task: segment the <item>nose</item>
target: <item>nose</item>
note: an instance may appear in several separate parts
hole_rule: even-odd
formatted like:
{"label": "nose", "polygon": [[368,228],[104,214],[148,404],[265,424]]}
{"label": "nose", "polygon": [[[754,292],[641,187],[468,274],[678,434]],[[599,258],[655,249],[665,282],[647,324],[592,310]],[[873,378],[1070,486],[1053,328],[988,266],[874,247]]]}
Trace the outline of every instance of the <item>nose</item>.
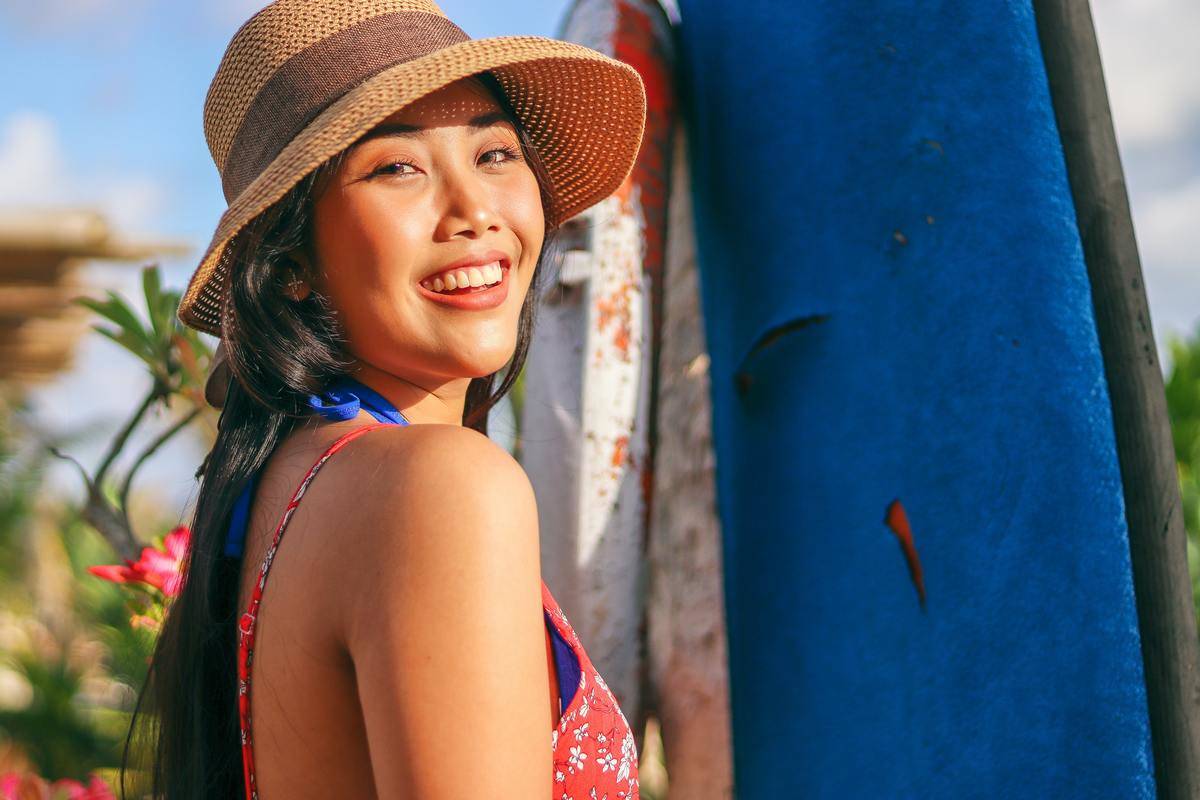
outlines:
{"label": "nose", "polygon": [[438,238],[443,240],[461,236],[475,239],[500,228],[500,219],[497,209],[497,187],[491,186],[475,171],[469,168],[459,168],[443,171],[442,201],[444,209],[439,221]]}

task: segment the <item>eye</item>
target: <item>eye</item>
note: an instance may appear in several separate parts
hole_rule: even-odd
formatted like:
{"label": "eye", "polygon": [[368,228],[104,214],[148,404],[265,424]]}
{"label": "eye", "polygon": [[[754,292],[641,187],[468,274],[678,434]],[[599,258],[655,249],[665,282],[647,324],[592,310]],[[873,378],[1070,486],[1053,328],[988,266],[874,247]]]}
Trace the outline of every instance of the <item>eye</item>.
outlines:
{"label": "eye", "polygon": [[402,161],[397,161],[385,164],[374,170],[371,174],[376,175],[401,176],[412,173],[402,173],[394,170],[394,168],[406,167],[411,167],[415,170],[415,165],[410,162]]}
{"label": "eye", "polygon": [[505,157],[503,161],[492,160],[488,163],[495,164],[500,164],[511,161],[518,161],[522,160],[522,155],[519,149],[508,145],[492,149],[484,153],[484,157],[496,153],[501,153]]}

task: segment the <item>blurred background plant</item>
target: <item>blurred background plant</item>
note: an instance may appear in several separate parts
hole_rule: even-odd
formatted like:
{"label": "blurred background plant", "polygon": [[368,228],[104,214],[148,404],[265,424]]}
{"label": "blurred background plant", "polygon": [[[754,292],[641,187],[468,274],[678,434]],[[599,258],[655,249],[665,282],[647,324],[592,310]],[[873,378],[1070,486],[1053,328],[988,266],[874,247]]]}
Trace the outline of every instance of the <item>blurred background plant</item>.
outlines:
{"label": "blurred background plant", "polygon": [[[174,316],[180,293],[163,289],[157,264],[142,269],[142,308],[140,312],[112,290],[103,298],[80,297],[75,300],[102,319],[92,328],[140,361],[150,376],[150,387],[104,450],[98,466],[91,471],[69,453],[87,433],[38,430],[21,396],[8,396],[0,410],[0,800],[7,797],[110,797],[103,787],[113,782],[137,692],[145,677],[159,621],[177,586],[172,577],[189,532],[174,519],[180,510],[130,505],[135,476],[164,444],[201,418],[215,427],[214,412],[204,403],[203,383],[213,353],[196,332],[182,326]],[[82,503],[56,502],[41,491],[45,468],[52,457],[73,463],[84,485]],[[134,433],[150,427],[149,438]]]}
{"label": "blurred background plant", "polygon": [[[150,387],[134,412],[113,440],[94,474],[90,474],[82,465],[56,447],[50,449],[54,455],[72,461],[79,470],[87,491],[87,501],[81,512],[122,558],[132,558],[139,549],[128,514],[129,496],[135,474],[155,452],[206,409],[202,387],[212,353],[202,341],[198,332],[183,326],[174,315],[181,296],[176,292],[162,290],[159,268],[155,265],[143,269],[142,287],[149,320],[144,322],[129,304],[116,292],[109,290],[104,300],[82,297],[76,301],[111,322],[113,327],[97,325],[93,328],[141,360],[151,379]],[[117,460],[124,452],[134,431],[147,420],[147,415],[157,407],[169,414],[174,399],[179,399],[186,407],[183,414],[151,440],[137,455],[122,477],[109,476]],[[110,484],[115,487],[115,497],[107,491]]]}
{"label": "blurred background plant", "polygon": [[1172,366],[1166,378],[1166,393],[1181,492],[1185,524],[1188,534],[1188,563],[1192,583],[1193,601],[1198,614],[1198,626],[1200,626],[1200,323],[1189,338],[1168,335],[1167,344],[1171,356]]}

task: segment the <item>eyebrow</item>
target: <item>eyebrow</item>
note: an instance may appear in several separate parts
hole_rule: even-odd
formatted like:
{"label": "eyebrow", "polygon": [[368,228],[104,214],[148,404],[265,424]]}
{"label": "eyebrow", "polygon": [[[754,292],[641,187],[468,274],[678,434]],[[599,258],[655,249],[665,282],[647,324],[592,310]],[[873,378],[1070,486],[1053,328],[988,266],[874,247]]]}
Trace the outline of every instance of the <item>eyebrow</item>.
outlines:
{"label": "eyebrow", "polygon": [[[400,123],[387,123],[378,126],[367,133],[357,142],[356,146],[377,138],[390,137],[407,137],[423,135],[427,129],[423,126]],[[468,126],[474,130],[482,130],[493,126],[499,123],[508,121],[507,115],[502,111],[492,111],[476,116],[468,121]]]}

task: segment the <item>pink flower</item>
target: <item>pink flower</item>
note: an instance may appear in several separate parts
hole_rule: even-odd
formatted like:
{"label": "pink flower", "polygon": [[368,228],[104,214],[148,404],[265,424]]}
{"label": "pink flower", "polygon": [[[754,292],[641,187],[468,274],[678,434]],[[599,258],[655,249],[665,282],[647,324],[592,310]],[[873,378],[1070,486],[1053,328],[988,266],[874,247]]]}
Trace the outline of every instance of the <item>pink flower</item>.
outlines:
{"label": "pink flower", "polygon": [[25,800],[29,797],[33,800],[38,800],[48,792],[48,784],[42,779],[33,775],[25,775],[13,772],[0,776],[0,800]]}
{"label": "pink flower", "polygon": [[190,529],[181,525],[171,530],[165,538],[162,550],[152,547],[144,547],[137,563],[127,558],[124,565],[100,565],[88,567],[88,572],[109,581],[126,584],[143,584],[160,589],[168,599],[177,595],[182,583],[181,564],[190,542]]}
{"label": "pink flower", "polygon": [[50,783],[43,778],[31,773],[17,773],[13,772],[0,776],[0,800],[116,800],[116,796],[108,785],[95,774],[90,775],[87,785],[72,779],[63,779]]}
{"label": "pink flower", "polygon": [[93,774],[86,786],[78,781],[67,779],[57,781],[50,786],[50,798],[57,800],[61,799],[66,800],[116,800],[115,795],[109,786],[97,776]]}

